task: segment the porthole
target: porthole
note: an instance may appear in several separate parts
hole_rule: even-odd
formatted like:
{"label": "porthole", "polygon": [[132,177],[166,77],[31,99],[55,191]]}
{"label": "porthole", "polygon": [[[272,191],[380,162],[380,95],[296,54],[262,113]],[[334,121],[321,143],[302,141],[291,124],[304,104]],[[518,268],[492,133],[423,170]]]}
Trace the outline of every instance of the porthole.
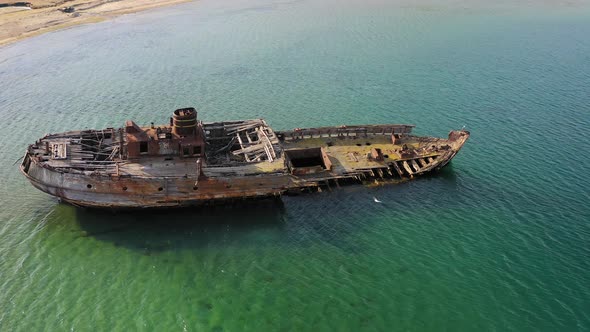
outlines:
{"label": "porthole", "polygon": [[123,191],[127,191],[128,188],[125,186],[123,187],[122,188]]}
{"label": "porthole", "polygon": [[370,142],[366,142],[366,145],[369,146],[372,144]]}
{"label": "porthole", "polygon": [[193,190],[198,190],[198,188],[199,187],[195,186],[194,185]]}
{"label": "porthole", "polygon": [[357,143],[356,146],[360,146],[359,147],[363,145],[359,143]]}
{"label": "porthole", "polygon": [[160,187],[159,186],[158,191],[162,191],[163,189],[164,188]]}
{"label": "porthole", "polygon": [[86,188],[87,187],[89,189],[91,189],[93,186],[91,184],[87,184]]}

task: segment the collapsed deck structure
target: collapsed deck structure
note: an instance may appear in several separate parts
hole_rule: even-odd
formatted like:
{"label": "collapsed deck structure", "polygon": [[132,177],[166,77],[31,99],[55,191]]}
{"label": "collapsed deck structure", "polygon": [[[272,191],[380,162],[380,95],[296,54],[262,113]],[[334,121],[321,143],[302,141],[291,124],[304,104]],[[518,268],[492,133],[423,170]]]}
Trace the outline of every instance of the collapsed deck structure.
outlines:
{"label": "collapsed deck structure", "polygon": [[197,112],[193,107],[175,110],[168,125],[141,127],[132,121],[127,121],[124,127],[77,131],[46,135],[28,147],[20,167],[21,171],[36,188],[76,206],[107,208],[134,208],[190,206],[222,200],[275,196],[345,182],[361,182],[367,179],[399,178],[408,179],[438,170],[450,162],[470,136],[466,130],[452,130],[446,138],[411,136],[413,125],[396,124],[341,126],[274,131],[263,119],[204,123],[197,119]]}

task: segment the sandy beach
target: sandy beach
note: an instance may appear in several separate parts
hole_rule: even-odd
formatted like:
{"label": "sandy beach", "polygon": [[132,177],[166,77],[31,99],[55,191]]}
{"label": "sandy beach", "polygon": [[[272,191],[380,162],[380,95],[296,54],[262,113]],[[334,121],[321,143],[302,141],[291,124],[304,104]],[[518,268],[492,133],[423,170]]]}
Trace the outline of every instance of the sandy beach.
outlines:
{"label": "sandy beach", "polygon": [[[190,0],[121,0],[117,1],[109,0],[84,0],[58,1],[44,0],[29,2],[27,7],[24,2],[19,3],[13,0],[0,0],[0,46],[8,44],[25,38],[76,25],[99,22],[119,15],[136,12],[148,9],[192,1]],[[69,10],[63,10],[69,6]]]}

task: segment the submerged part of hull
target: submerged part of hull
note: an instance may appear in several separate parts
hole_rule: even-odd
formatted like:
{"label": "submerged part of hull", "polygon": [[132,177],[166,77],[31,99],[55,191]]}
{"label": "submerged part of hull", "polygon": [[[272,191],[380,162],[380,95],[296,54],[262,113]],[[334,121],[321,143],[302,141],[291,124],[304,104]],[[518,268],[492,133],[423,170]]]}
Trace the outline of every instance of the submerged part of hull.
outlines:
{"label": "submerged part of hull", "polygon": [[129,120],[124,128],[114,129],[77,131],[48,135],[29,146],[20,167],[21,171],[36,188],[76,206],[103,208],[140,208],[193,206],[223,201],[267,197],[279,197],[283,194],[311,190],[327,185],[375,179],[396,178],[409,179],[438,170],[448,164],[461,148],[470,135],[466,130],[451,131],[448,138],[420,137],[411,135],[412,125],[378,125],[311,128],[275,132],[262,120],[252,120],[204,123],[198,121],[194,108],[176,110],[169,126],[140,127]]}

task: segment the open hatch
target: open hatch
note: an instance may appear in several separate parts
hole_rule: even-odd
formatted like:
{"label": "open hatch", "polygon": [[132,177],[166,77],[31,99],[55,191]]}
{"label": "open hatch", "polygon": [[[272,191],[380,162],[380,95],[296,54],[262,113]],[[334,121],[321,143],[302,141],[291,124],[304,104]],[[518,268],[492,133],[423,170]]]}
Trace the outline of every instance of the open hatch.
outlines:
{"label": "open hatch", "polygon": [[297,175],[318,173],[326,170],[330,170],[332,165],[324,149],[320,147],[314,148],[292,149],[284,150],[288,169],[291,173]]}

